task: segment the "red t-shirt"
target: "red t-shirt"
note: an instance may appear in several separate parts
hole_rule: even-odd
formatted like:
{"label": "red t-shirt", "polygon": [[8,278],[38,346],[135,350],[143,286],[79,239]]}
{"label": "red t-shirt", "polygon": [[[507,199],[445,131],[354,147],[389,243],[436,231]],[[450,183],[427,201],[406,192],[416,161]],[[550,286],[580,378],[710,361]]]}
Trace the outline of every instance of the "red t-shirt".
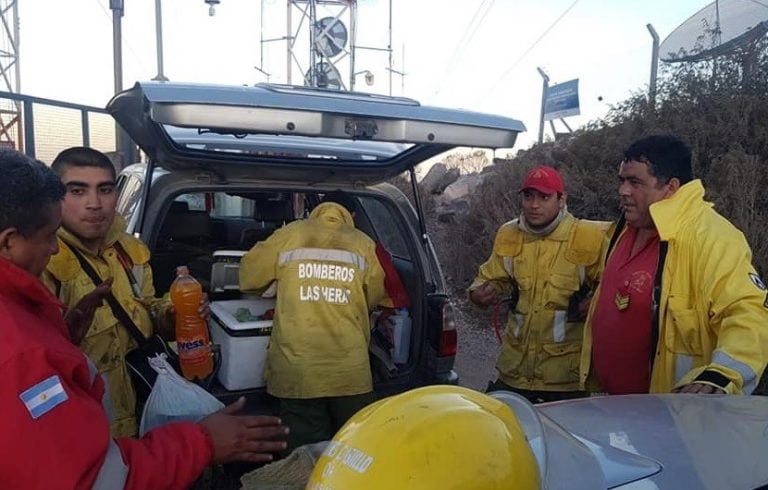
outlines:
{"label": "red t-shirt", "polygon": [[602,277],[600,291],[592,321],[592,332],[593,342],[592,353],[594,370],[604,390],[611,394],[647,393],[649,389],[651,348],[652,312],[652,295],[659,254],[659,237],[656,233],[635,256],[630,256],[637,234],[635,228],[629,227],[617,244],[615,249],[607,263]]}

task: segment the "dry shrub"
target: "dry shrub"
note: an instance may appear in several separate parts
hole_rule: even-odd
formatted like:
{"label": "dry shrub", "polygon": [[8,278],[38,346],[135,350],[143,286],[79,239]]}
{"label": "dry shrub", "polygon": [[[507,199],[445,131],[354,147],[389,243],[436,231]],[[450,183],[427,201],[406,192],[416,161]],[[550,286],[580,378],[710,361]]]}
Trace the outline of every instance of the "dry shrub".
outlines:
{"label": "dry shrub", "polygon": [[708,198],[714,202],[717,210],[743,232],[752,247],[755,267],[763,274],[768,270],[768,219],[768,196],[764,191],[768,182],[768,178],[764,171],[766,161],[758,156],[750,155],[739,149],[733,149],[715,161],[707,179],[708,189]]}

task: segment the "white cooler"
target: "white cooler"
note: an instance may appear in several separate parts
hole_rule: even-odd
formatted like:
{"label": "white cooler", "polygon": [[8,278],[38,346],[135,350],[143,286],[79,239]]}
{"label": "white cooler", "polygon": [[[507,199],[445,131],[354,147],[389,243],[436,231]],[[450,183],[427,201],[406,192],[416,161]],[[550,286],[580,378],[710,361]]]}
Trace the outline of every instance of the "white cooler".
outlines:
{"label": "white cooler", "polygon": [[269,320],[239,322],[234,316],[238,308],[247,307],[253,315],[260,315],[275,305],[275,298],[264,298],[256,296],[248,296],[241,299],[212,302],[210,328],[212,341],[221,346],[221,366],[217,377],[225,388],[231,391],[255,388],[265,386],[264,372],[267,351],[273,322]]}

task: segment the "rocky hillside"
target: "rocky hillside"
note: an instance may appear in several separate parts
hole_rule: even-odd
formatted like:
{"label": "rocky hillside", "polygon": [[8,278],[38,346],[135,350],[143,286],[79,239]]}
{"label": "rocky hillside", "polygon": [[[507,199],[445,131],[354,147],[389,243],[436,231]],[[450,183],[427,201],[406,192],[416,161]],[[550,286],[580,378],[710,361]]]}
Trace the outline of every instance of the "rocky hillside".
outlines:
{"label": "rocky hillside", "polygon": [[520,152],[513,158],[488,162],[483,152],[448,155],[442,164],[435,165],[421,182],[420,189],[430,231],[445,274],[454,293],[462,320],[471,324],[488,325],[489,316],[466,304],[463,292],[473,278],[479,264],[488,257],[498,225],[519,215],[518,188],[526,171],[539,163],[559,168],[566,182],[569,209],[579,217],[614,221],[619,215],[616,172],[624,149],[634,140],[650,134],[668,133],[678,135],[692,147],[694,158],[694,174],[704,182],[708,200],[744,233],[753,250],[753,263],[764,277],[768,272],[768,194],[764,191],[768,185],[768,97],[768,41],[749,53],[737,53],[727,59],[667,67],[663,73],[655,106],[650,106],[644,93],[639,93],[613,108],[606,118],[592,123],[564,139],[546,142]]}

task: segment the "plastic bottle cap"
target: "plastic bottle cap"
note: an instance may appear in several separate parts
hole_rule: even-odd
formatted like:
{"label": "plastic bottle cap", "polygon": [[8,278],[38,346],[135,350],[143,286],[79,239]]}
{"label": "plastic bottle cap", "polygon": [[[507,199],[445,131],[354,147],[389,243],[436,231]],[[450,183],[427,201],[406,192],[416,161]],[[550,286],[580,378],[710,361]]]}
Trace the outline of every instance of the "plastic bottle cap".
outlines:
{"label": "plastic bottle cap", "polygon": [[176,269],[177,276],[188,275],[189,275],[189,270],[187,266],[185,265],[181,265],[183,266],[178,266]]}

